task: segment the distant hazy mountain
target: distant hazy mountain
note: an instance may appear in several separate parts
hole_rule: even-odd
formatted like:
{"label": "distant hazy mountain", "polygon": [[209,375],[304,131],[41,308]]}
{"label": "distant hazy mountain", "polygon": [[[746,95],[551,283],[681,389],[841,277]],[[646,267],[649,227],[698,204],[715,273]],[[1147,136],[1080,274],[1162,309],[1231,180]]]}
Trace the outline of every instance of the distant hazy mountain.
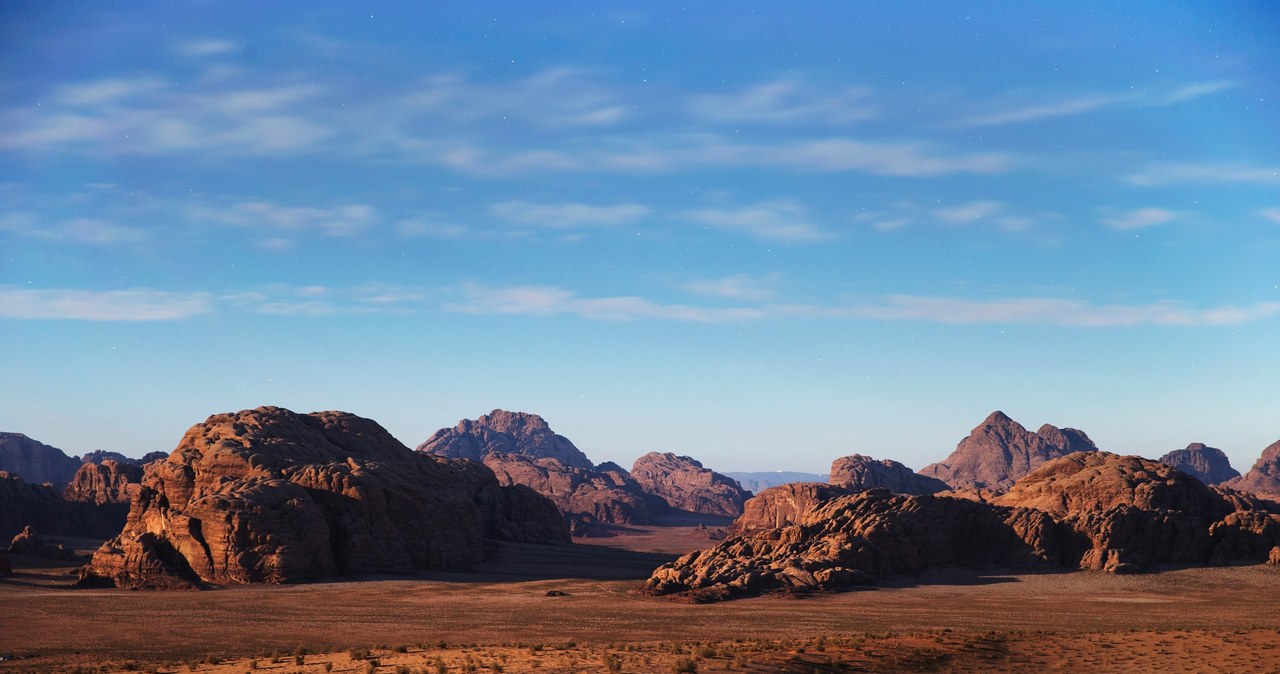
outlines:
{"label": "distant hazy mountain", "polygon": [[790,471],[772,471],[770,472],[726,472],[725,475],[738,481],[744,489],[757,493],[769,488],[785,484],[797,482],[827,482],[829,474],[819,474]]}

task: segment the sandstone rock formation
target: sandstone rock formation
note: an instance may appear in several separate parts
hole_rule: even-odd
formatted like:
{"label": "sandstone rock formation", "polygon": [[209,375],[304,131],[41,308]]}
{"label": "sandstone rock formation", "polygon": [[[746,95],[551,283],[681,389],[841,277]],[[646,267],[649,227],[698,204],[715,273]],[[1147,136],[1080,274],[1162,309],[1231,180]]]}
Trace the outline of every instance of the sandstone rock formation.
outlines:
{"label": "sandstone rock formation", "polygon": [[567,541],[567,532],[551,506],[525,490],[501,488],[491,472],[476,463],[432,457],[412,452],[371,420],[340,412],[295,413],[275,406],[214,416],[190,429],[167,459],[146,465],[123,531],[97,551],[83,576],[86,583],[108,580],[121,587],[184,587],[205,583],[302,582],[341,574],[400,573],[423,569],[459,568],[482,559],[484,537],[509,537],[530,542]]}
{"label": "sandstone rock formation", "polygon": [[797,523],[802,515],[822,503],[854,492],[844,486],[818,482],[799,482],[785,484],[765,490],[754,496],[744,504],[744,512],[732,525],[732,533],[741,534],[779,528]]}
{"label": "sandstone rock formation", "polygon": [[614,464],[602,464],[603,470],[566,467],[553,458],[533,459],[523,455],[503,454],[490,454],[484,457],[484,463],[503,485],[522,485],[549,499],[563,514],[574,535],[586,535],[593,523],[638,524],[649,523],[653,514],[651,501],[629,474]]}
{"label": "sandstone rock formation", "polygon": [[1223,485],[1236,489],[1274,498],[1280,499],[1280,440],[1264,449],[1261,455],[1248,472],[1237,478],[1227,481]]}
{"label": "sandstone rock formation", "polygon": [[[1159,462],[1092,451],[1072,454],[1043,464],[993,503],[938,496],[894,495],[885,490],[826,495],[792,485],[793,492],[811,494],[818,502],[795,515],[805,504],[765,492],[747,503],[747,515],[767,523],[770,518],[782,525],[772,528],[735,526],[737,535],[711,549],[689,554],[654,571],[645,588],[652,594],[679,594],[694,600],[720,599],[778,589],[805,591],[837,588],[901,574],[914,574],[932,566],[997,566],[1014,569],[1060,567],[1125,572],[1148,570],[1161,565],[1198,565],[1264,561],[1280,540],[1280,516],[1264,509],[1252,509],[1245,498],[1232,502],[1195,479]],[[770,502],[784,505],[763,513]]]}
{"label": "sandstone rock formation", "polygon": [[497,409],[474,420],[461,420],[457,426],[439,430],[416,449],[421,452],[452,458],[463,458],[481,462],[489,454],[512,454],[533,459],[554,459],[564,466],[571,468],[594,469],[594,464],[568,439],[553,432],[545,421],[538,415]]}
{"label": "sandstone rock formation", "polygon": [[832,464],[829,481],[833,484],[839,484],[856,490],[882,488],[894,493],[913,494],[931,494],[950,489],[946,483],[938,479],[918,474],[903,464],[889,459],[878,460],[858,454],[837,458]]}
{"label": "sandstone rock formation", "polygon": [[607,463],[597,467],[567,439],[554,433],[542,418],[533,414],[495,410],[474,420],[463,420],[454,427],[439,430],[417,448],[417,452],[482,462],[492,470],[503,485],[524,485],[550,499],[560,509],[574,534],[585,535],[595,523],[622,524],[648,524],[655,510],[666,505],[661,501],[654,501],[625,470],[615,464]]}
{"label": "sandstone rock formation", "polygon": [[85,454],[80,457],[81,463],[100,463],[106,460],[112,460],[122,464],[140,465],[139,461],[126,456],[117,452],[105,450],[95,450]]}
{"label": "sandstone rock formation", "polygon": [[133,463],[123,463],[107,458],[99,463],[89,462],[83,463],[63,492],[63,500],[90,503],[98,505],[113,504],[129,504],[131,497],[129,486],[139,484],[142,474],[142,467]]}
{"label": "sandstone rock formation", "polygon": [[45,484],[29,484],[18,476],[0,470],[0,540],[7,540],[27,526],[52,534],[103,537],[111,536],[120,531],[123,521],[123,512],[117,508],[115,512],[88,504],[68,502],[61,499],[51,487]]}
{"label": "sandstone rock formation", "polygon": [[736,517],[742,514],[744,503],[751,495],[732,479],[706,468],[699,461],[687,456],[678,456],[672,453],[650,452],[638,458],[635,462],[630,474],[643,490],[664,500],[670,507],[691,512]]}
{"label": "sandstone rock formation", "polygon": [[1208,485],[1215,485],[1239,477],[1240,473],[1231,466],[1228,458],[1222,450],[1207,446],[1202,443],[1192,443],[1184,449],[1172,451],[1161,457],[1159,461],[1191,475]]}
{"label": "sandstone rock formation", "polygon": [[39,442],[19,433],[0,433],[0,470],[20,476],[26,482],[30,484],[52,483],[57,489],[61,489],[74,475],[80,464],[78,459],[68,456],[61,450]]}
{"label": "sandstone rock formation", "polygon": [[942,480],[953,488],[975,487],[1002,490],[1046,461],[1078,451],[1097,451],[1097,448],[1084,432],[1069,428],[1059,428],[1046,424],[1033,434],[999,410],[991,414],[964,439],[946,460],[922,468],[920,474]]}
{"label": "sandstone rock formation", "polygon": [[21,532],[14,536],[8,547],[8,553],[16,555],[35,556],[67,561],[76,559],[75,552],[62,544],[52,545],[46,544],[40,533],[35,529],[28,525]]}

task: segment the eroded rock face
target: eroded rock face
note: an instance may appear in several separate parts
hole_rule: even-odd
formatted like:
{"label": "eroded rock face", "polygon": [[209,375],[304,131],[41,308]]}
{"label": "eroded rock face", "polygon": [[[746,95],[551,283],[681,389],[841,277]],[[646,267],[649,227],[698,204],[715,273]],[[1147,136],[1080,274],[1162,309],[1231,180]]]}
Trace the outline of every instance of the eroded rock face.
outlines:
{"label": "eroded rock face", "polygon": [[80,457],[81,463],[100,463],[106,460],[112,460],[122,464],[140,465],[139,461],[126,456],[117,452],[104,450],[95,450],[85,454]]}
{"label": "eroded rock face", "polygon": [[0,433],[0,470],[20,476],[26,482],[30,484],[52,483],[57,490],[63,488],[75,474],[81,463],[77,458],[67,456],[62,450],[43,444],[20,433]]}
{"label": "eroded rock face", "polygon": [[1161,457],[1159,461],[1195,477],[1207,485],[1215,485],[1239,477],[1240,473],[1231,466],[1229,459],[1222,450],[1207,446],[1202,443],[1192,443],[1184,449],[1172,451]]}
{"label": "eroded rock face", "polygon": [[1263,450],[1262,454],[1249,471],[1240,477],[1227,481],[1224,485],[1235,489],[1280,499],[1280,440]]}
{"label": "eroded rock face", "polygon": [[138,485],[142,476],[142,469],[139,465],[121,463],[111,459],[106,459],[99,463],[88,462],[83,463],[63,492],[63,500],[90,503],[98,505],[113,504],[128,504],[131,499],[130,485]]}
{"label": "eroded rock face", "polygon": [[1059,428],[1046,424],[1033,434],[1001,412],[997,411],[991,414],[964,439],[946,460],[924,467],[919,473],[939,479],[956,489],[971,488],[985,488],[1003,491],[1020,478],[1047,461],[1076,452],[1098,450],[1094,444],[1083,431],[1069,428]]}
{"label": "eroded rock face", "polygon": [[594,469],[594,464],[566,438],[554,433],[539,415],[520,412],[510,412],[498,409],[475,420],[461,420],[457,426],[439,430],[426,441],[417,447],[417,451],[444,457],[469,459],[482,462],[485,456],[492,454],[512,454],[535,459],[552,459],[569,468]]}
{"label": "eroded rock face", "polygon": [[776,527],[736,526],[738,535],[709,550],[692,553],[656,570],[645,586],[652,594],[680,594],[694,600],[718,599],[780,589],[802,591],[834,589],[901,574],[913,574],[933,566],[980,566],[992,564],[1011,569],[1066,567],[1123,573],[1147,570],[1162,564],[1197,565],[1264,561],[1280,540],[1280,516],[1272,513],[1264,500],[1231,499],[1163,463],[1093,451],[1053,459],[1022,479],[995,503],[942,496],[893,495],[884,489],[842,494],[839,487],[826,485],[831,491],[787,485],[804,497],[788,499],[782,491],[768,490],[747,503],[747,513],[759,524],[778,523]]}
{"label": "eroded rock face", "polygon": [[[490,535],[540,543],[568,539],[559,517],[548,518],[549,504],[528,508],[535,496],[502,488],[489,470],[471,462],[432,457],[412,452],[371,420],[340,412],[320,412],[304,415],[271,406],[236,413],[215,415],[190,429],[167,459],[146,465],[123,531],[97,551],[85,574],[86,582],[104,578],[121,587],[178,587],[209,583],[302,582],[341,574],[392,573],[464,567],[483,558],[482,539]],[[510,513],[517,512],[528,521],[511,521]]]}
{"label": "eroded rock face", "polygon": [[526,455],[504,454],[489,454],[484,459],[484,465],[491,469],[501,484],[525,486],[549,499],[561,511],[574,534],[584,534],[591,523],[634,524],[648,524],[653,514],[651,501],[627,472],[613,464],[602,464],[603,470],[568,467],[551,458],[531,459]]}
{"label": "eroded rock face", "polygon": [[524,485],[551,500],[560,510],[575,536],[587,533],[592,524],[648,524],[656,508],[665,507],[662,501],[655,502],[623,468],[608,462],[597,467],[567,439],[554,433],[543,419],[537,415],[496,410],[475,420],[464,420],[454,427],[439,430],[417,448],[417,452],[481,462],[490,468],[504,485]]}
{"label": "eroded rock face", "polygon": [[630,473],[643,490],[662,499],[673,508],[692,512],[733,517],[741,516],[744,502],[751,496],[735,480],[706,468],[699,461],[687,456],[678,456],[672,453],[650,452],[637,459]]}
{"label": "eroded rock face", "polygon": [[918,474],[903,464],[889,459],[878,460],[858,454],[837,458],[831,465],[829,481],[833,484],[838,484],[857,490],[882,488],[894,493],[911,494],[931,494],[950,489],[946,483],[938,479]]}
{"label": "eroded rock face", "polygon": [[821,503],[852,493],[851,489],[835,484],[812,482],[799,483],[788,483],[764,490],[744,503],[744,512],[732,525],[733,534],[741,534],[783,527],[797,523],[803,515]]}

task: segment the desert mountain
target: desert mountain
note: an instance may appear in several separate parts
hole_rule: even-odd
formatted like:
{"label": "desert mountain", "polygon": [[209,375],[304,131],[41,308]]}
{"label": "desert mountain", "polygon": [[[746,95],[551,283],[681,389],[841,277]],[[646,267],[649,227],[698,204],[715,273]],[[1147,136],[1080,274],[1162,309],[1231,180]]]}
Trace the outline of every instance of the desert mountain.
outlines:
{"label": "desert mountain", "polygon": [[733,479],[704,467],[699,461],[687,456],[678,456],[672,453],[650,452],[638,458],[635,462],[630,474],[643,490],[662,499],[671,507],[692,512],[733,517],[742,514],[743,505],[750,495]]}
{"label": "desert mountain", "polygon": [[463,420],[454,427],[439,430],[417,448],[417,452],[482,462],[491,469],[503,485],[524,485],[551,499],[562,512],[575,534],[584,534],[591,524],[598,522],[614,524],[649,524],[655,506],[661,506],[661,501],[655,502],[625,470],[615,464],[607,463],[597,467],[569,440],[553,432],[544,419],[534,414],[495,410],[474,420]]}
{"label": "desert mountain", "polygon": [[20,433],[0,432],[0,470],[21,476],[24,481],[30,484],[39,484],[50,481],[58,490],[67,484],[80,466],[79,459],[67,456],[62,450],[39,442]]}
{"label": "desert mountain", "polygon": [[46,533],[55,534],[100,537],[110,536],[119,531],[123,521],[122,513],[119,508],[113,510],[96,507],[91,504],[63,501],[51,487],[45,484],[30,484],[17,475],[0,471],[0,541],[5,541],[29,526]]}
{"label": "desert mountain", "polygon": [[889,459],[878,460],[858,454],[854,454],[833,460],[830,472],[829,483],[846,486],[854,490],[882,488],[894,493],[913,494],[931,494],[949,489],[948,485],[941,480],[916,473],[903,464]]}
{"label": "desert mountain", "polygon": [[1199,443],[1192,443],[1184,449],[1174,450],[1160,457],[1159,461],[1191,475],[1208,485],[1214,485],[1239,477],[1240,473],[1231,466],[1228,458],[1222,450]]}
{"label": "desert mountain", "polygon": [[960,442],[954,452],[943,461],[923,468],[920,474],[942,480],[953,488],[984,488],[1002,490],[1046,461],[1080,451],[1097,451],[1097,448],[1084,432],[1069,428],[1059,428],[1046,424],[1033,434],[999,410],[991,414],[964,439]]}
{"label": "desert mountain", "polygon": [[644,524],[651,522],[653,506],[652,501],[626,471],[611,463],[602,464],[598,469],[566,467],[553,458],[533,459],[526,456],[507,454],[490,454],[485,456],[483,462],[495,475],[501,484],[510,486],[519,485],[530,489],[550,499],[564,516],[574,535],[585,535],[593,522]]}
{"label": "desert mountain", "polygon": [[91,503],[98,505],[113,504],[128,504],[132,496],[128,485],[140,483],[143,468],[135,463],[123,463],[108,458],[99,462],[87,462],[83,463],[63,492],[63,498],[68,501]]}
{"label": "desert mountain", "polygon": [[175,587],[207,583],[298,582],[344,574],[399,573],[423,569],[459,568],[483,559],[483,538],[492,537],[534,542],[564,542],[569,538],[555,506],[525,488],[502,488],[489,470],[477,463],[434,457],[411,451],[373,421],[342,412],[299,414],[275,406],[214,416],[190,428],[168,458],[146,465],[123,531],[99,549],[85,573],[86,582],[109,581],[121,587]]}
{"label": "desert mountain", "polygon": [[[1195,565],[1265,561],[1271,549],[1280,543],[1280,516],[1265,510],[1249,510],[1243,499],[1235,504],[1193,478],[1155,461],[1092,451],[1050,460],[1022,479],[996,504],[958,498],[923,495],[894,495],[885,490],[871,490],[825,498],[797,515],[773,511],[779,526],[735,536],[708,550],[692,553],[657,569],[645,585],[652,594],[681,594],[695,600],[726,598],[774,589],[807,590],[832,589],[940,566],[1027,568],[1080,568],[1121,573],[1149,569],[1162,564]],[[746,504],[748,513],[754,513],[753,503],[769,495],[767,491]]]}
{"label": "desert mountain", "polygon": [[1264,449],[1261,455],[1248,472],[1223,484],[1228,487],[1280,499],[1280,440]]}
{"label": "desert mountain", "polygon": [[757,494],[767,489],[785,484],[801,482],[825,482],[829,479],[827,474],[820,474],[779,470],[781,471],[755,472],[747,472],[735,471],[727,472],[723,474],[737,481],[744,489]]}
{"label": "desert mountain", "polygon": [[740,534],[784,527],[798,522],[804,514],[820,503],[853,493],[855,490],[839,485],[822,482],[791,482],[767,489],[754,496],[744,504],[744,512],[732,525],[733,533]]}
{"label": "desert mountain", "polygon": [[474,420],[462,420],[453,428],[440,429],[426,441],[417,447],[417,451],[444,457],[483,461],[485,456],[496,454],[514,455],[534,459],[552,459],[569,468],[594,469],[594,464],[568,439],[553,432],[545,421],[539,415],[497,409]]}

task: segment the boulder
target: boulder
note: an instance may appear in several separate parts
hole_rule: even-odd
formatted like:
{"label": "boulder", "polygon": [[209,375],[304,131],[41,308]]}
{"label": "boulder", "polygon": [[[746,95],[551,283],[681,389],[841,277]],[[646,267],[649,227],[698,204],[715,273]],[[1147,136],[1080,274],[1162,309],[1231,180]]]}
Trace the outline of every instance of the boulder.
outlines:
{"label": "boulder", "polygon": [[629,474],[646,493],[659,497],[672,508],[698,513],[735,517],[742,514],[744,502],[751,496],[733,479],[704,467],[699,461],[687,456],[678,456],[672,453],[650,452],[638,458]]}
{"label": "boulder", "polygon": [[1239,477],[1240,473],[1231,466],[1229,459],[1222,450],[1207,446],[1202,443],[1192,443],[1184,449],[1175,450],[1162,456],[1159,461],[1195,477],[1207,485],[1215,485]]}
{"label": "boulder", "polygon": [[1069,428],[1059,428],[1046,424],[1033,434],[999,410],[991,414],[957,445],[956,450],[943,461],[927,466],[919,471],[923,475],[940,479],[955,489],[976,487],[1004,491],[1020,478],[1047,461],[1076,452],[1097,452],[1097,448],[1084,432]]}
{"label": "boulder", "polygon": [[275,406],[215,416],[190,428],[167,459],[146,464],[123,531],[96,551],[81,580],[92,585],[105,579],[120,587],[188,587],[211,583],[289,583],[346,575],[462,568],[483,558],[484,537],[510,537],[527,542],[562,542],[568,537],[559,518],[538,522],[509,521],[506,515],[518,511],[522,517],[551,513],[547,504],[527,509],[531,495],[504,490],[489,470],[471,462],[434,457],[412,452],[372,420],[341,412],[298,414]]}
{"label": "boulder", "polygon": [[918,474],[903,464],[889,459],[878,460],[858,454],[854,454],[836,459],[831,466],[829,481],[855,490],[882,488],[894,493],[913,494],[931,494],[950,489],[946,483],[938,479]]}
{"label": "boulder", "polygon": [[67,456],[62,450],[34,440],[21,433],[6,433],[0,433],[0,470],[20,476],[25,482],[32,484],[51,483],[56,489],[60,489],[68,483],[79,467],[81,462],[76,458]]}

